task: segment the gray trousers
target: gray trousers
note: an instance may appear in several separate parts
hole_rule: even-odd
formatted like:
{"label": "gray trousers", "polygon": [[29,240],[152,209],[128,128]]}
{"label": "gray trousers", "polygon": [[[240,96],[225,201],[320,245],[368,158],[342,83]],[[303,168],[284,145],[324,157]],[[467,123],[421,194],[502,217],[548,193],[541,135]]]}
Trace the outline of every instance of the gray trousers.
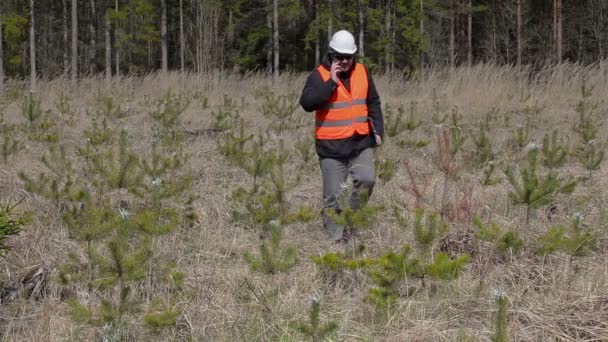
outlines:
{"label": "gray trousers", "polygon": [[355,210],[361,207],[361,195],[362,191],[366,191],[368,196],[371,195],[375,182],[375,174],[373,152],[373,148],[368,148],[360,152],[356,157],[339,159],[329,158],[324,158],[320,159],[323,187],[323,208],[322,215],[325,232],[329,239],[337,240],[343,237],[345,227],[340,226],[333,222],[326,212],[330,208],[335,210],[339,213],[341,211],[339,200],[342,189],[341,184],[345,183],[350,174],[353,181],[353,190],[350,196],[350,208]]}

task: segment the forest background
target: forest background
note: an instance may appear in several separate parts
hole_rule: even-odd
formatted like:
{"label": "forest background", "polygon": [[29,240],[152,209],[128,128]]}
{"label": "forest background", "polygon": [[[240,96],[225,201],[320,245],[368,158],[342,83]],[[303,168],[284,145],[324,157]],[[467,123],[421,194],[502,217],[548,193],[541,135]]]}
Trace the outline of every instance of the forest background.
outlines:
{"label": "forest background", "polygon": [[479,63],[544,65],[548,63],[574,62],[591,63],[607,57],[608,51],[608,2],[600,0],[552,1],[440,0],[353,0],[349,1],[333,0],[230,0],[226,1],[206,0],[52,0],[44,1],[4,0],[0,6],[0,15],[3,43],[0,49],[0,78],[55,77],[62,75],[89,75],[105,72],[106,76],[124,74],[142,74],[160,70],[185,70],[199,72],[212,70],[265,71],[277,75],[283,70],[296,71],[310,70],[320,63],[332,33],[341,29],[348,29],[356,36],[360,59],[374,70],[409,74],[423,67],[469,65]]}

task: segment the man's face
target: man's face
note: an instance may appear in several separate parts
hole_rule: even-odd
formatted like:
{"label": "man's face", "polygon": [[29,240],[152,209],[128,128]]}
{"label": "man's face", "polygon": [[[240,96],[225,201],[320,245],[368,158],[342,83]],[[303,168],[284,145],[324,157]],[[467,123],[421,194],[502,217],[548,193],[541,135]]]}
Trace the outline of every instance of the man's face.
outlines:
{"label": "man's face", "polygon": [[341,71],[348,71],[352,67],[353,61],[353,55],[340,54],[337,54],[333,55],[333,61],[334,63],[338,63],[338,65]]}

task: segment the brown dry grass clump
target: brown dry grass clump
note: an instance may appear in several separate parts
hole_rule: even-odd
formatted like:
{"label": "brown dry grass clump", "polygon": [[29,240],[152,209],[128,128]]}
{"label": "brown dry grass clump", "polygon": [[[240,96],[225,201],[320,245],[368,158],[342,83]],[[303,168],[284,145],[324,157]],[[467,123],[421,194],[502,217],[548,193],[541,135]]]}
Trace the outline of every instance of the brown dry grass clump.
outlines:
{"label": "brown dry grass clump", "polygon": [[[416,206],[439,212],[445,176],[431,163],[437,146],[433,113],[448,114],[455,110],[462,115],[463,134],[473,134],[490,112],[492,146],[501,164],[495,174],[504,181],[492,186],[482,186],[483,172],[469,164],[474,146],[470,137],[457,157],[463,166],[448,184],[445,214],[450,234],[436,249],[456,254],[467,252],[473,256],[461,278],[423,288],[410,297],[400,298],[394,311],[379,313],[367,299],[370,282],[363,272],[348,271],[331,284],[309,257],[335,251],[337,247],[323,238],[320,219],[286,226],[283,243],[297,247],[300,262],[289,271],[266,276],[252,271],[242,257],[246,251],[257,251],[261,234],[249,225],[231,219],[231,193],[250,182],[245,173],[228,162],[217,150],[226,133],[213,131],[213,111],[222,106],[224,95],[234,100],[249,133],[262,135],[272,149],[283,139],[290,150],[287,172],[290,181],[300,177],[296,187],[288,191],[287,202],[294,206],[310,205],[320,210],[320,174],[315,158],[304,166],[294,148],[297,138],[311,136],[313,115],[298,109],[292,119],[298,128],[280,132],[268,129],[271,119],[261,113],[261,99],[255,92],[266,87],[278,95],[300,94],[306,75],[284,73],[275,87],[270,78],[260,74],[171,74],[115,78],[108,85],[100,78],[81,79],[75,84],[65,80],[40,81],[35,95],[60,129],[59,140],[73,150],[84,144],[83,131],[89,127],[100,97],[111,97],[127,113],[122,122],[138,155],[147,155],[152,148],[150,113],[158,100],[169,92],[190,99],[179,124],[188,134],[183,148],[190,156],[187,167],[193,174],[192,192],[200,196],[192,205],[198,219],[191,228],[184,226],[157,240],[159,258],[172,261],[187,276],[174,304],[181,311],[175,327],[158,334],[150,331],[136,315],[130,317],[130,341],[190,340],[195,341],[299,341],[305,338],[289,326],[293,320],[306,320],[311,296],[322,301],[321,321],[334,320],[339,325],[333,341],[489,341],[494,333],[494,290],[505,290],[509,298],[509,334],[512,341],[608,341],[608,216],[607,207],[608,168],[603,164],[590,181],[583,178],[587,173],[572,157],[559,172],[584,179],[570,196],[559,196],[550,208],[536,210],[529,225],[525,224],[525,208],[511,205],[507,194],[511,188],[501,170],[525,160],[525,153],[514,146],[514,131],[528,120],[533,121],[529,144],[541,144],[543,135],[556,127],[566,144],[575,145],[578,140],[571,128],[578,118],[575,110],[583,80],[592,91],[591,101],[598,102],[598,141],[606,147],[608,103],[608,62],[588,66],[562,65],[536,71],[485,64],[453,71],[431,70],[411,81],[394,75],[374,76],[383,104],[408,108],[413,101],[422,127],[387,139],[377,154],[398,162],[394,178],[377,185],[371,203],[399,206],[409,221]],[[0,286],[17,286],[34,265],[49,271],[44,297],[31,299],[23,293],[9,303],[0,303],[0,334],[2,341],[45,341],[90,340],[100,337],[94,328],[74,322],[69,314],[66,298],[78,298],[83,302],[99,300],[84,288],[59,286],[56,273],[71,252],[84,256],[84,248],[70,238],[57,205],[25,190],[19,172],[35,175],[46,170],[40,159],[47,149],[45,144],[22,137],[23,149],[5,163],[0,158],[0,201],[23,199],[20,209],[32,212],[32,222],[16,237],[9,240],[13,248],[0,263]],[[557,223],[566,224],[578,212],[598,236],[599,247],[589,256],[571,258],[559,252],[545,257],[535,254],[536,238]],[[385,210],[361,239],[368,257],[377,257],[389,251],[397,251],[404,244],[414,245],[411,226],[402,230],[389,210]],[[474,239],[471,218],[476,215],[519,233],[526,244],[518,255],[497,255],[492,245]],[[25,122],[20,110],[23,84],[8,86],[16,96],[4,96],[0,107],[6,124]],[[417,148],[403,143],[413,139],[428,140],[428,145]],[[57,110],[61,100],[70,104],[71,117]],[[144,284],[134,289],[135,297],[148,290]],[[153,295],[168,295],[160,286]],[[140,312],[150,305],[142,299]],[[450,118],[439,126],[450,126]]]}

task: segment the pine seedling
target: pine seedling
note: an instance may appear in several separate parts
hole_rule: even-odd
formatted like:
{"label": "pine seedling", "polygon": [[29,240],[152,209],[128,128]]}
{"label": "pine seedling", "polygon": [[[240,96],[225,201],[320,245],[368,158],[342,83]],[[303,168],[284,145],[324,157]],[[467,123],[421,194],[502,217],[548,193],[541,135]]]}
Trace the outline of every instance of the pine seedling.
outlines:
{"label": "pine seedling", "polygon": [[315,143],[308,137],[304,137],[306,138],[298,138],[295,144],[296,151],[297,151],[299,156],[303,162],[303,164],[307,165],[312,158],[313,156],[313,151],[312,147]]}
{"label": "pine seedling", "polygon": [[438,125],[442,124],[446,121],[449,116],[447,113],[442,116],[442,111],[441,107],[442,107],[441,101],[437,95],[437,93],[436,89],[433,89],[432,92],[433,112],[431,118],[432,122],[436,125]]}
{"label": "pine seedling", "polygon": [[56,107],[60,117],[65,118],[65,120],[69,126],[73,125],[75,118],[76,112],[71,104],[72,99],[68,95],[61,90],[55,103],[55,107]]}
{"label": "pine seedling", "polygon": [[55,123],[50,117],[48,111],[44,111],[41,107],[41,101],[34,99],[31,93],[23,100],[21,107],[22,116],[26,119],[26,127],[29,131],[29,138],[36,141],[47,142],[53,143],[58,141],[59,137],[57,130],[51,131],[55,127]]}
{"label": "pine seedling", "polygon": [[497,304],[498,308],[495,318],[495,332],[492,338],[493,342],[509,342],[508,327],[508,312],[509,300],[505,292],[501,290],[497,290],[499,291],[495,291],[495,300]]}
{"label": "pine seedling", "polygon": [[495,157],[492,149],[492,145],[488,135],[489,133],[489,127],[487,123],[480,125],[479,131],[477,136],[473,136],[473,140],[475,144],[476,148],[473,155],[473,160],[476,167],[481,168],[487,166],[488,163],[494,160]]}
{"label": "pine seedling", "polygon": [[[391,309],[394,305],[400,296],[400,291],[399,289],[401,281],[410,277],[422,277],[422,267],[419,259],[411,255],[411,250],[409,246],[404,246],[400,253],[389,252],[383,255],[372,263],[369,267],[370,268],[369,275],[375,286],[369,289],[368,299],[380,309]],[[407,290],[409,295],[410,289]]]}
{"label": "pine seedling", "polygon": [[33,97],[32,93],[29,93],[28,96],[24,97],[21,106],[21,115],[25,118],[30,131],[34,131],[36,123],[43,119],[45,114],[41,107],[41,102]]}
{"label": "pine seedling", "polygon": [[374,260],[361,257],[366,247],[362,245],[354,251],[353,255],[348,255],[343,252],[333,253],[327,253],[323,255],[311,257],[315,264],[323,269],[336,273],[340,273],[345,270],[352,270],[361,269],[374,263]]}
{"label": "pine seedling", "polygon": [[23,144],[19,140],[14,137],[14,127],[10,126],[3,126],[0,121],[0,135],[2,136],[2,140],[0,142],[0,152],[2,156],[2,160],[7,163],[10,156],[16,155],[17,153],[23,149]]}
{"label": "pine seedling", "polygon": [[388,183],[392,179],[396,172],[397,168],[397,161],[392,159],[384,158],[376,158],[375,163],[375,171],[378,179],[384,183]]}
{"label": "pine seedling", "polygon": [[553,130],[550,137],[548,133],[544,135],[542,149],[542,162],[544,166],[550,169],[554,169],[559,168],[564,165],[567,160],[566,158],[568,155],[568,148],[562,145],[558,139],[558,130]]}
{"label": "pine seedling", "polygon": [[415,210],[413,228],[414,238],[421,253],[426,259],[430,259],[432,247],[436,241],[447,233],[448,229],[447,223],[442,222],[440,218],[434,213],[427,215],[422,207]]}
{"label": "pine seedling", "polygon": [[244,164],[247,157],[246,148],[248,142],[253,139],[254,136],[251,134],[245,134],[245,128],[244,119],[241,118],[239,121],[239,132],[237,136],[231,133],[226,134],[224,142],[219,146],[221,154],[223,154],[231,163],[235,165],[240,166]]}
{"label": "pine seedling", "polygon": [[521,240],[515,232],[503,230],[499,225],[493,222],[488,225],[483,224],[483,223],[479,217],[474,217],[473,222],[477,229],[475,233],[475,237],[480,240],[490,242],[495,245],[497,253],[502,255],[509,251],[513,254],[517,254],[523,246],[523,240]]}
{"label": "pine seedling", "polygon": [[298,108],[297,96],[294,92],[288,95],[276,95],[268,89],[261,93],[262,101],[261,110],[264,116],[270,117],[272,120],[271,128],[281,134],[286,129],[294,129],[298,126],[291,124],[293,115]]}
{"label": "pine seedling", "polygon": [[423,122],[415,117],[416,111],[416,102],[411,102],[410,105],[410,110],[409,115],[407,119],[404,123],[405,129],[411,132],[417,129],[422,123]]}
{"label": "pine seedling", "polygon": [[96,100],[97,104],[97,113],[98,117],[106,118],[111,121],[113,121],[124,118],[127,116],[128,111],[121,108],[120,104],[114,101],[114,97],[99,95]]}
{"label": "pine seedling", "polygon": [[337,323],[333,320],[321,325],[320,314],[321,305],[319,300],[314,297],[311,301],[311,305],[309,311],[309,322],[292,322],[290,326],[308,338],[313,342],[318,342],[323,341],[336,331],[338,327]]}
{"label": "pine seedling", "polygon": [[458,278],[463,271],[465,266],[469,263],[470,259],[469,255],[462,255],[452,260],[450,258],[447,253],[441,252],[436,255],[431,263],[425,265],[425,269],[424,273],[434,279],[439,280],[452,280]]}
{"label": "pine seedling", "polygon": [[527,146],[529,144],[530,140],[530,130],[527,124],[525,125],[518,125],[514,132],[516,145],[520,150]]}
{"label": "pine seedling", "polygon": [[[397,109],[397,113],[395,113],[393,109],[390,105],[386,105],[384,112],[385,123],[385,134],[389,137],[393,137],[398,135],[406,129],[407,125],[403,120],[404,109],[400,106]],[[410,123],[413,125],[414,123]]]}
{"label": "pine seedling", "polygon": [[143,320],[146,326],[150,329],[152,333],[158,334],[165,329],[175,328],[178,319],[181,314],[181,311],[173,305],[168,305],[157,299],[154,299],[148,308],[147,313],[143,316]]}
{"label": "pine seedling", "polygon": [[265,241],[261,242],[259,256],[255,256],[248,252],[244,256],[245,259],[249,264],[252,270],[268,274],[273,274],[291,269],[297,262],[297,251],[294,247],[282,248],[280,244],[283,232],[283,227],[278,224],[270,224],[270,241]]}
{"label": "pine seedling", "polygon": [[100,154],[93,162],[94,171],[99,178],[98,188],[106,190],[119,189],[127,189],[133,191],[139,187],[142,181],[143,176],[139,160],[133,152],[128,149],[129,142],[126,130],[122,131],[118,143],[118,154],[116,155],[114,149],[117,146],[110,146],[106,152]]}
{"label": "pine seedling", "polygon": [[29,217],[25,214],[14,211],[16,205],[11,205],[10,201],[0,206],[0,257],[2,257],[9,251],[10,247],[7,243],[9,237],[18,235],[25,225],[29,224]]}
{"label": "pine seedling", "polygon": [[77,172],[73,165],[72,161],[67,157],[65,149],[63,145],[50,144],[47,154],[41,158],[42,163],[47,167],[49,173],[40,173],[38,177],[34,179],[23,172],[19,172],[19,176],[24,182],[25,191],[33,192],[53,201],[58,205],[84,201],[90,196],[90,192],[73,177]]}
{"label": "pine seedling", "polygon": [[444,217],[448,196],[449,179],[456,179],[461,169],[461,165],[456,160],[455,152],[459,151],[452,143],[451,139],[446,130],[447,129],[441,128],[437,130],[437,148],[433,154],[433,162],[438,169],[444,174],[444,178],[442,195],[440,212],[442,217]]}
{"label": "pine seedling", "polygon": [[600,167],[605,155],[605,152],[601,146],[598,147],[598,144],[593,140],[579,146],[574,153],[576,157],[579,162],[588,172],[589,181],[591,180],[593,171],[599,170]]}
{"label": "pine seedling", "polygon": [[247,190],[240,188],[236,190],[232,193],[232,200],[235,204],[245,207],[246,212],[242,212],[235,208],[232,213],[233,219],[237,221],[244,221],[251,223],[260,227],[263,234],[267,234],[271,228],[271,221],[280,219],[282,210],[277,201],[275,193],[264,186],[255,189]]}
{"label": "pine seedling", "polygon": [[404,209],[397,206],[398,205],[393,205],[392,207],[393,213],[393,217],[395,218],[398,225],[402,231],[406,231],[406,230],[409,225],[408,221],[405,215],[401,214],[403,213]]}
{"label": "pine seedling", "polygon": [[223,131],[230,130],[236,126],[240,120],[242,121],[239,110],[238,109],[238,105],[228,95],[224,94],[223,99],[222,105],[212,112],[214,119],[212,123],[212,129],[219,131]]}
{"label": "pine seedling", "polygon": [[[373,222],[375,222],[377,214],[384,209],[382,205],[375,206],[369,205],[368,202],[369,196],[366,190],[362,190],[357,194],[353,194],[353,196],[359,196],[360,206],[352,208],[347,202],[350,184],[344,184],[339,201],[341,210],[329,209],[327,214],[335,223],[353,231],[360,231],[369,228]],[[353,246],[355,246],[355,239],[353,238]]]}
{"label": "pine seedling", "polygon": [[253,178],[253,192],[256,192],[258,188],[258,180],[270,172],[276,163],[276,159],[273,153],[266,149],[264,136],[259,135],[251,147],[251,151],[247,153],[246,157],[240,166]]}
{"label": "pine seedling", "polygon": [[584,81],[581,86],[581,98],[577,104],[575,109],[579,116],[578,120],[573,127],[573,129],[579,136],[583,144],[587,144],[596,139],[599,126],[599,121],[594,116],[594,112],[599,105],[590,101],[592,90],[587,87]]}
{"label": "pine seedling", "polygon": [[150,113],[150,117],[154,120],[153,131],[155,137],[161,141],[164,145],[171,146],[177,146],[183,142],[185,138],[183,131],[179,126],[180,117],[189,105],[189,100],[182,96],[175,96],[169,93],[167,95],[158,100],[156,109]]}
{"label": "pine seedling", "polygon": [[114,232],[121,223],[121,216],[118,210],[114,210],[108,202],[96,204],[91,201],[86,201],[81,208],[75,207],[68,211],[65,211],[62,216],[63,221],[67,227],[70,238],[74,239],[84,244],[87,259],[83,262],[76,256],[71,257],[71,262],[63,266],[61,274],[64,279],[69,279],[80,278],[80,274],[86,274],[87,286],[90,292],[92,288],[95,277],[96,253],[96,244],[101,241]]}
{"label": "pine seedling", "polygon": [[526,205],[526,224],[528,224],[531,216],[532,210],[552,202],[559,193],[568,194],[572,192],[578,183],[572,178],[562,178],[554,171],[550,171],[545,175],[538,175],[538,150],[534,149],[529,151],[526,166],[520,169],[520,179],[517,179],[512,168],[510,166],[504,171],[513,189],[509,193],[509,198],[514,205]]}
{"label": "pine seedling", "polygon": [[593,251],[597,249],[597,236],[588,229],[582,222],[580,216],[576,216],[572,221],[569,227],[561,225],[552,226],[549,231],[538,238],[540,246],[537,250],[538,254],[547,255],[559,251],[563,252],[571,257],[588,255]]}
{"label": "pine seedling", "polygon": [[463,117],[455,108],[451,115],[451,119],[452,123],[449,129],[450,131],[449,150],[452,155],[456,155],[462,148],[468,137],[463,132],[463,128],[461,122]]}
{"label": "pine seedling", "polygon": [[285,176],[284,166],[288,160],[289,155],[284,145],[283,139],[279,144],[279,148],[274,158],[274,162],[270,171],[270,178],[274,189],[275,197],[281,210],[281,217],[287,215],[286,193],[295,187],[299,182],[299,174],[294,182],[288,182]]}
{"label": "pine seedling", "polygon": [[498,177],[494,177],[494,173],[496,170],[498,164],[494,161],[489,161],[486,165],[483,171],[484,175],[482,182],[482,184],[486,186],[490,186],[495,185],[501,182],[502,182],[502,178]]}
{"label": "pine seedling", "polygon": [[142,159],[141,165],[141,169],[143,173],[143,179],[138,188],[131,190],[139,196],[149,198],[153,208],[159,209],[163,206],[163,202],[169,199],[180,199],[186,191],[190,188],[192,181],[192,177],[182,171],[186,163],[187,157],[180,148],[172,153],[168,155],[162,151],[162,147],[155,144],[152,150],[152,154],[150,159]]}

